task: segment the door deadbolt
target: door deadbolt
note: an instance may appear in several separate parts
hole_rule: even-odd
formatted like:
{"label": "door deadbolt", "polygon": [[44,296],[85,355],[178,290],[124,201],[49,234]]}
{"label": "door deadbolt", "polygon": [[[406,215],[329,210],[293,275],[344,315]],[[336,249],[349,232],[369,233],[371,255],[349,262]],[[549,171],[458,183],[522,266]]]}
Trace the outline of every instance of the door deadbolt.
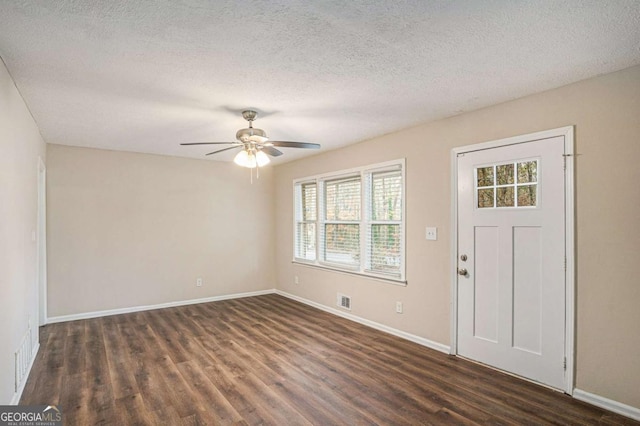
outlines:
{"label": "door deadbolt", "polygon": [[463,254],[460,256],[460,260],[463,261],[467,261],[468,258],[466,254]]}

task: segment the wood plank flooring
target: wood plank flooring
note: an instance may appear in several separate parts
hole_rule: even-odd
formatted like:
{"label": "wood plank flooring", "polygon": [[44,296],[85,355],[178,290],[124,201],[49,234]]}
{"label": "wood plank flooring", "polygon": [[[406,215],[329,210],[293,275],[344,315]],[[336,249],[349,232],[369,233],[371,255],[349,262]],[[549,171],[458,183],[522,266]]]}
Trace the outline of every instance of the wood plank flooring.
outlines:
{"label": "wood plank flooring", "polygon": [[21,400],[21,404],[61,404],[66,425],[154,425],[224,425],[228,424],[317,425],[517,424],[630,425],[639,423],[575,400],[568,396],[421,346],[315,309],[277,295],[262,296],[47,325],[41,329],[41,347]]}

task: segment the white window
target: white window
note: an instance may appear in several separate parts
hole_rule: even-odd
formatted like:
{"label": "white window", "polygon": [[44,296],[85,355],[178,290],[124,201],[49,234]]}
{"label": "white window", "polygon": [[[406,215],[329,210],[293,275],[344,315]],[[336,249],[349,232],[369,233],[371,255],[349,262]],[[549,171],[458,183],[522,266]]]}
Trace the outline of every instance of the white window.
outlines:
{"label": "white window", "polygon": [[295,219],[294,239],[294,261],[321,267],[366,275],[401,282],[405,281],[404,248],[404,159],[391,162],[301,179],[294,182]]}
{"label": "white window", "polygon": [[295,214],[296,227],[295,232],[295,257],[299,259],[312,260],[316,260],[316,232],[317,210],[317,186],[315,182],[300,183],[296,185],[295,190],[296,209]]}
{"label": "white window", "polygon": [[360,175],[343,178],[322,181],[323,197],[321,201],[322,209],[320,220],[320,248],[321,246],[320,260],[327,263],[340,264],[351,269],[359,269],[360,263],[361,203],[361,179]]}

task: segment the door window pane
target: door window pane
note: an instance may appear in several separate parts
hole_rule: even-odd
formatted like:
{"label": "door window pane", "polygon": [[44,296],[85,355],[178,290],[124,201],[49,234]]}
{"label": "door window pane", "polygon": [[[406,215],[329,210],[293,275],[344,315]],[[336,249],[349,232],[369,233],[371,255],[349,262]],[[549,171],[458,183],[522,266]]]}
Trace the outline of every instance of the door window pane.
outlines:
{"label": "door window pane", "polygon": [[485,167],[476,169],[477,175],[477,186],[480,187],[493,186],[494,182],[494,173],[493,175],[494,167]]}
{"label": "door window pane", "polygon": [[503,187],[497,188],[497,192],[496,197],[497,207],[514,207],[514,188],[511,186],[507,187]]}
{"label": "door window pane", "polygon": [[537,182],[537,161],[531,161],[518,163],[517,169],[518,171],[518,183],[526,183]]}
{"label": "door window pane", "polygon": [[537,198],[537,185],[527,185],[523,186],[518,186],[518,206],[536,206]]}
{"label": "door window pane", "polygon": [[496,167],[497,181],[497,185],[514,184],[514,164],[503,164],[505,165],[500,165]]}
{"label": "door window pane", "polygon": [[488,189],[478,189],[478,208],[494,208],[494,188]]}

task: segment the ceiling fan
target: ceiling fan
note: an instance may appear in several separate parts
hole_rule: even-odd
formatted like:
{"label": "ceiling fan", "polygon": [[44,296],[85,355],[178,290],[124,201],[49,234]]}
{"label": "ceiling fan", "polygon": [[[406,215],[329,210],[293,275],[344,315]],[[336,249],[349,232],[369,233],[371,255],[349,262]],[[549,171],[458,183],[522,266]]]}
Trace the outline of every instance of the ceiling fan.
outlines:
{"label": "ceiling fan", "polygon": [[249,122],[249,127],[238,130],[236,134],[237,141],[231,142],[206,142],[182,143],[179,145],[233,145],[230,147],[218,150],[205,154],[210,155],[234,149],[242,149],[235,157],[234,162],[238,165],[252,169],[258,167],[262,167],[270,162],[269,156],[276,157],[284,153],[274,147],[293,148],[320,149],[320,145],[315,143],[282,141],[270,141],[265,131],[258,128],[253,128],[252,124],[257,116],[257,112],[252,110],[246,110],[242,112],[243,118]]}

